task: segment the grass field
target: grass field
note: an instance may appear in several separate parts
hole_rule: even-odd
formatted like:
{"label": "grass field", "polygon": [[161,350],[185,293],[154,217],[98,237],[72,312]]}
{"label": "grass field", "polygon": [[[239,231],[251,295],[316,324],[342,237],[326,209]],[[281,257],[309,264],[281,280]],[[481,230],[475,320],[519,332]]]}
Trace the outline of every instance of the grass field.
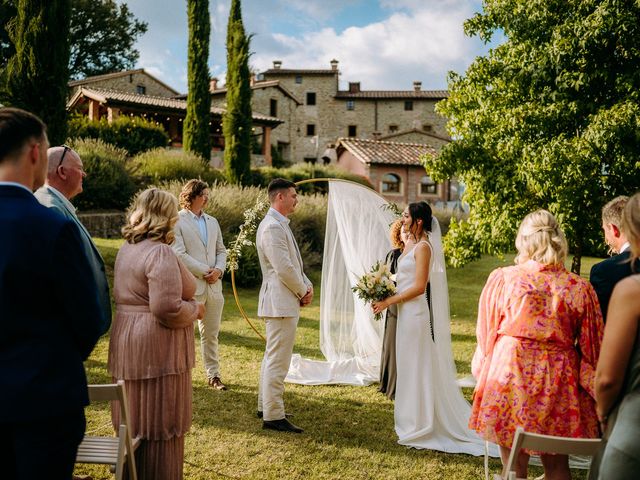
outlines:
{"label": "grass field", "polygon": [[[185,478],[197,480],[234,478],[259,479],[430,479],[475,480],[484,478],[483,458],[404,448],[396,443],[393,420],[393,403],[377,392],[377,384],[367,387],[286,385],[285,399],[287,410],[295,414],[294,422],[306,430],[302,436],[261,430],[261,422],[255,417],[258,373],[264,345],[239,315],[229,285],[225,285],[225,306],[220,341],[222,376],[230,390],[218,393],[207,386],[200,358],[193,372],[194,411],[192,428],[186,439]],[[475,345],[475,319],[478,297],[490,271],[498,266],[512,264],[513,255],[501,259],[486,257],[463,268],[448,271],[451,303],[453,349],[459,376],[469,375],[471,358]],[[303,356],[320,358],[318,325],[319,311],[317,290],[313,306],[302,310],[295,351]],[[90,383],[107,383],[111,381],[106,371],[108,339],[105,335],[86,364]],[[103,434],[112,432],[108,408],[91,406],[87,409],[88,431]],[[121,241],[96,239],[112,274],[111,268]],[[240,290],[241,304],[250,315],[255,315],[258,289]],[[91,474],[94,479],[112,478],[104,466],[77,466],[76,474]],[[583,259],[583,271],[588,272],[595,259]],[[319,272],[311,272],[313,283],[319,287]],[[500,462],[491,460],[492,472],[499,472]],[[541,473],[541,469],[531,467],[530,478]],[[584,478],[583,472],[576,472],[573,478]],[[470,399],[471,390],[465,389],[464,394]],[[257,319],[258,329],[264,327]]]}

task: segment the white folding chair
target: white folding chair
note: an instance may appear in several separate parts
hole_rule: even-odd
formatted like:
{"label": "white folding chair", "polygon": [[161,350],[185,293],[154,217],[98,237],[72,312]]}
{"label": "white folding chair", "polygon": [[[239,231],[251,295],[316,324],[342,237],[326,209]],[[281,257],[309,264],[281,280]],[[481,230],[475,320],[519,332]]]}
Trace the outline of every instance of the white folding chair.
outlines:
{"label": "white folding chair", "polygon": [[90,402],[97,402],[118,401],[120,409],[120,424],[118,428],[117,436],[85,436],[79,447],[75,463],[104,464],[111,466],[111,471],[115,473],[116,480],[122,480],[124,471],[124,465],[128,465],[129,480],[137,480],[135,461],[135,450],[139,444],[139,439],[132,439],[129,423],[128,407],[124,381],[120,379],[116,384],[96,385],[88,385]]}
{"label": "white folding chair", "polygon": [[508,474],[507,480],[516,480],[516,465],[519,452],[522,448],[548,453],[552,453],[569,455],[571,454],[592,456],[597,452],[601,445],[601,439],[588,439],[551,436],[526,432],[523,427],[517,427],[515,435],[508,461],[504,471]]}

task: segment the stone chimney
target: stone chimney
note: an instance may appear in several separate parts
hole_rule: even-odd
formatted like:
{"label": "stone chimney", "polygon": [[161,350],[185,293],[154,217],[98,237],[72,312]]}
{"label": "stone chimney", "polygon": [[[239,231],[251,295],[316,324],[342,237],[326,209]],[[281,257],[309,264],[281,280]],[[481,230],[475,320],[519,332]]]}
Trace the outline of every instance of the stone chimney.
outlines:
{"label": "stone chimney", "polygon": [[212,77],[210,80],[210,92],[215,91],[217,88],[218,78],[216,77]]}
{"label": "stone chimney", "polygon": [[349,82],[349,93],[359,93],[360,91],[360,82]]}
{"label": "stone chimney", "polygon": [[414,81],[413,84],[414,91],[418,92],[421,91],[422,82],[420,81]]}
{"label": "stone chimney", "polygon": [[336,71],[338,68],[338,64],[339,64],[338,60],[334,59],[333,58],[330,62],[331,68],[332,70]]}
{"label": "stone chimney", "polygon": [[273,63],[273,67],[275,70],[279,70],[281,68],[282,62],[281,60],[274,60]]}

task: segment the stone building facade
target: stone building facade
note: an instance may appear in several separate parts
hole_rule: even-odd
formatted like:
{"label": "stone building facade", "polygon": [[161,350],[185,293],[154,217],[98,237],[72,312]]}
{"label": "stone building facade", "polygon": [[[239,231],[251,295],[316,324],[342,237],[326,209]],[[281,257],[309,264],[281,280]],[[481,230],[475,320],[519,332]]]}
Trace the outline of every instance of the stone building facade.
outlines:
{"label": "stone building facade", "polygon": [[139,69],[94,76],[79,80],[69,82],[68,85],[70,89],[70,98],[74,95],[80,87],[93,87],[105,90],[112,90],[134,94],[172,98],[180,94],[178,92],[158,79],[149,74],[143,69]]}
{"label": "stone building facade", "polygon": [[[287,129],[290,143],[286,151],[290,154],[284,158],[294,163],[321,161],[327,148],[334,148],[339,137],[369,139],[375,139],[401,133],[416,133],[411,140],[430,145],[438,149],[450,140],[445,129],[446,119],[435,112],[435,104],[448,96],[447,92],[439,90],[422,90],[420,82],[414,82],[413,89],[404,91],[366,91],[361,89],[359,81],[350,83],[347,90],[339,90],[338,60],[331,60],[329,69],[284,69],[280,61],[274,61],[273,68],[262,73],[254,86],[254,95],[262,83],[272,84],[277,81],[278,86],[285,89],[301,102],[295,109],[279,112],[278,118],[284,121],[279,133],[284,136]],[[262,110],[266,105],[265,99],[274,91],[265,89],[258,100],[254,101],[254,110],[269,115],[269,110]]]}

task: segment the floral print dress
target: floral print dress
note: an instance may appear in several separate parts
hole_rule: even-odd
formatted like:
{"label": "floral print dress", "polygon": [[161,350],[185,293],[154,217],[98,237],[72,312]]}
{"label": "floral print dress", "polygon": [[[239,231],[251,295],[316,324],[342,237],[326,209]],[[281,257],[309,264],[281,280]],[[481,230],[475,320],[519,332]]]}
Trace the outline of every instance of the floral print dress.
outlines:
{"label": "floral print dress", "polygon": [[543,434],[579,438],[596,438],[599,433],[594,401],[595,369],[598,359],[604,326],[595,291],[587,281],[565,269],[564,265],[544,265],[530,260],[520,265],[497,269],[490,276],[480,298],[477,328],[478,345],[472,362],[472,371],[477,380],[469,426],[486,439],[505,447],[510,447],[517,427],[522,426],[526,431]]}

